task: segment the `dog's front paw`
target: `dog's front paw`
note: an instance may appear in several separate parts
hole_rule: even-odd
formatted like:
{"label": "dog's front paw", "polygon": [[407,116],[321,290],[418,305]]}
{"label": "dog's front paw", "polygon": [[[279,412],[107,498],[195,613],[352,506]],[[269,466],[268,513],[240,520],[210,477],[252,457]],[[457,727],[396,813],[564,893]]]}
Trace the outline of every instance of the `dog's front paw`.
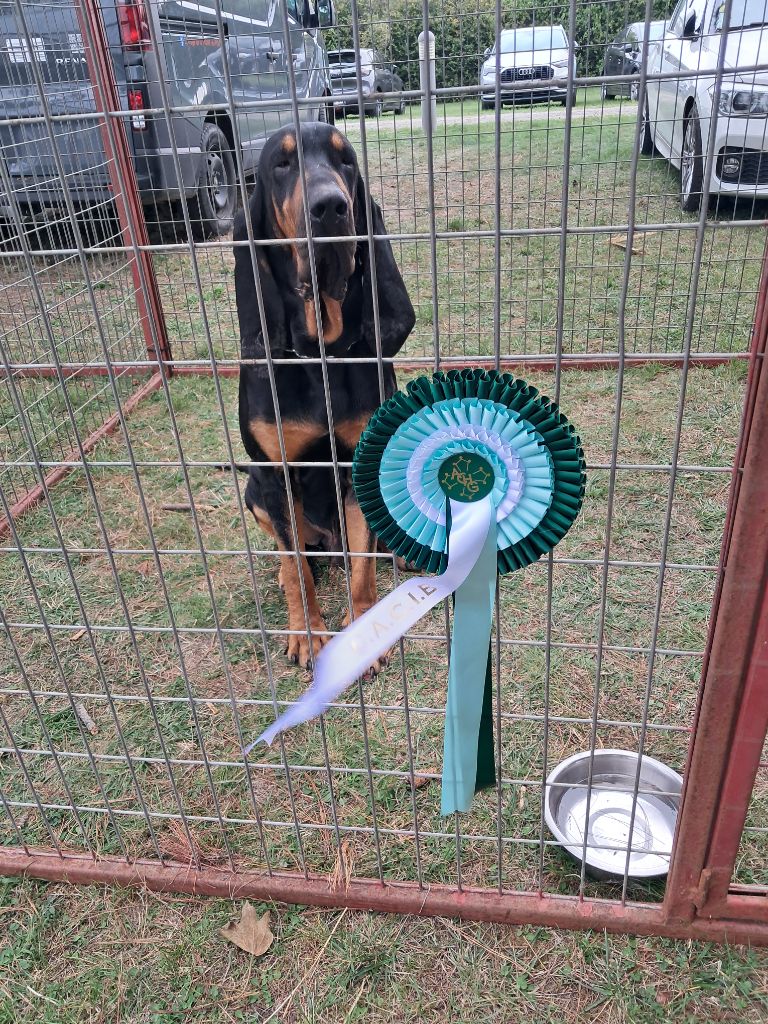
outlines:
{"label": "dog's front paw", "polygon": [[[387,651],[378,658],[373,661],[364,674],[364,679],[370,679],[374,677],[383,670],[389,663],[390,655],[390,651]],[[342,622],[342,628],[346,628],[350,623],[352,619],[348,611],[344,615]],[[364,606],[357,608],[355,617],[359,618],[368,608]]]}
{"label": "dog's front paw", "polygon": [[[311,625],[311,643],[305,631],[300,633],[292,633],[287,637],[286,653],[290,661],[305,669],[311,668],[320,651],[330,638],[325,634],[326,626],[322,619],[321,619]],[[305,630],[303,623],[291,628]]]}

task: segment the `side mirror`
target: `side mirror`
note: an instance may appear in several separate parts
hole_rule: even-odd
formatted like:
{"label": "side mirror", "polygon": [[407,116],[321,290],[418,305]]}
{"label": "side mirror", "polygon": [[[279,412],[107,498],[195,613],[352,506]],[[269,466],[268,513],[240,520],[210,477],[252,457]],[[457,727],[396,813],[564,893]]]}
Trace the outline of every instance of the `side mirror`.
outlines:
{"label": "side mirror", "polygon": [[333,0],[317,0],[317,9],[319,24],[320,28],[333,28],[336,24],[336,14]]}
{"label": "side mirror", "polygon": [[684,25],[682,35],[683,38],[693,40],[699,37],[696,28],[696,15],[693,11],[688,17]]}
{"label": "side mirror", "polygon": [[303,27],[307,29],[316,28],[320,26],[318,10],[313,0],[304,0],[301,9],[301,16],[300,20]]}

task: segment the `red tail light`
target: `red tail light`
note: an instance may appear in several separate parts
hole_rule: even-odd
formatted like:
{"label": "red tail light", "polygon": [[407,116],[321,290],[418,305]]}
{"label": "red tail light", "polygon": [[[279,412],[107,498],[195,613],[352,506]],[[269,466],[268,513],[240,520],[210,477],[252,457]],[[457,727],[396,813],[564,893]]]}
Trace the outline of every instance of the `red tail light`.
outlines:
{"label": "red tail light", "polygon": [[121,40],[124,47],[135,49],[144,49],[151,43],[146,11],[140,0],[120,0],[117,6]]}
{"label": "red tail light", "polygon": [[128,99],[128,106],[130,110],[135,112],[131,118],[131,124],[134,130],[142,131],[146,129],[146,118],[143,112],[145,108],[145,102],[143,90],[140,88],[129,88],[127,93]]}

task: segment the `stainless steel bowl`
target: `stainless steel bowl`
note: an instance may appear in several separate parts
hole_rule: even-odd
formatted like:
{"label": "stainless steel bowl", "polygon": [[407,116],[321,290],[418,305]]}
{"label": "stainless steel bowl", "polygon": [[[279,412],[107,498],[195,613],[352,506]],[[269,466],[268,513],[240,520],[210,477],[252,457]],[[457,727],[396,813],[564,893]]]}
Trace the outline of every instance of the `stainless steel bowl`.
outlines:
{"label": "stainless steel bowl", "polygon": [[[587,804],[590,752],[577,753],[563,761],[549,774],[545,789],[545,816],[548,827],[562,847],[580,862],[584,859],[590,874],[600,878],[623,877],[626,863],[638,754],[618,749],[597,749],[595,753],[587,823]],[[668,870],[683,778],[658,760],[643,755],[632,835],[628,873],[631,878],[648,878],[664,876]],[[584,857],[584,837],[587,832],[587,849]]]}

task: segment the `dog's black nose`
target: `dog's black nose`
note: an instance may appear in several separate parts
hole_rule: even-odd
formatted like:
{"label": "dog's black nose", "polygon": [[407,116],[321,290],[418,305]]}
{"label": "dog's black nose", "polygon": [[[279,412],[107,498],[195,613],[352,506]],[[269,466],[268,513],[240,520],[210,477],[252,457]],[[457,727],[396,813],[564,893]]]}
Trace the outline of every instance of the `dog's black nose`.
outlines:
{"label": "dog's black nose", "polygon": [[349,202],[346,196],[338,187],[330,186],[318,191],[313,192],[310,201],[310,210],[313,230],[332,235],[346,219],[349,211]]}

